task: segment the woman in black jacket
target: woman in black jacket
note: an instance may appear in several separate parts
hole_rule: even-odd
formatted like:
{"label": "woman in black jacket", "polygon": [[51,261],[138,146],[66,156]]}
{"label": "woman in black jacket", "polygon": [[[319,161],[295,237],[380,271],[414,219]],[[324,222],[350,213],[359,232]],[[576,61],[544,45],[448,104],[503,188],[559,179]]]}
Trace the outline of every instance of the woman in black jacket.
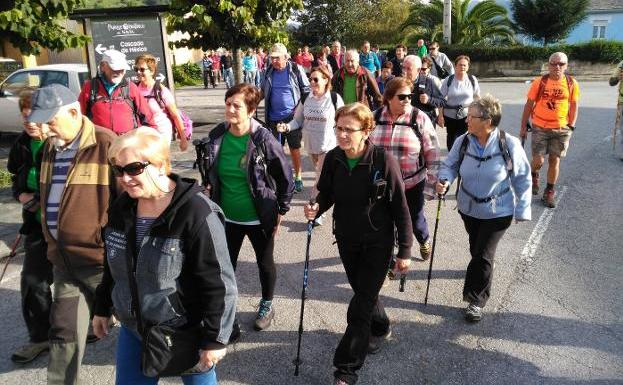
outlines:
{"label": "woman in black jacket", "polygon": [[182,381],[187,385],[216,385],[214,366],[225,356],[227,344],[232,331],[237,295],[234,272],[227,252],[222,213],[216,204],[210,201],[194,179],[185,179],[171,173],[169,146],[154,129],[143,127],[118,137],[109,149],[109,158],[113,172],[125,192],[110,206],[108,222],[104,232],[106,255],[102,283],[97,287],[93,324],[94,333],[101,338],[108,333],[109,319],[113,310],[121,325],[116,354],[116,385],[154,384],[153,372],[146,372],[141,363],[144,341],[150,327],[157,325],[194,331],[196,345],[187,347],[190,356],[199,362],[188,362],[189,367],[183,369]]}
{"label": "woman in black jacket", "polygon": [[40,354],[49,349],[48,334],[50,326],[49,319],[52,300],[50,286],[53,280],[52,266],[47,257],[47,244],[42,233],[41,222],[41,212],[39,202],[39,177],[41,166],[42,149],[45,139],[39,127],[33,123],[29,123],[25,118],[31,113],[31,97],[34,90],[26,89],[20,95],[18,103],[21,113],[24,118],[24,131],[18,138],[11,148],[8,158],[7,169],[13,176],[12,190],[14,198],[22,204],[22,212],[23,224],[19,231],[25,238],[24,244],[25,256],[21,273],[20,287],[22,311],[30,339],[30,343],[22,347],[11,356],[12,361],[19,363],[26,363],[32,361]]}
{"label": "woman in black jacket", "polygon": [[[225,95],[225,112],[226,122],[220,124],[211,131],[208,137],[202,140],[205,151],[200,167],[204,176],[204,184],[211,198],[222,208],[225,215],[227,243],[231,258],[232,265],[236,268],[238,257],[244,238],[248,237],[255,252],[259,273],[262,295],[254,325],[255,330],[264,330],[270,326],[275,314],[272,302],[276,279],[276,270],[273,253],[275,237],[282,217],[288,211],[294,188],[291,167],[280,144],[269,131],[252,118],[260,101],[260,93],[256,87],[246,84],[238,84],[227,91]],[[233,341],[239,336],[239,325],[235,323]]]}
{"label": "woman in black jacket", "polygon": [[412,228],[399,166],[394,156],[368,142],[368,137],[375,124],[371,111],[360,102],[337,109],[335,130],[338,146],[327,153],[317,187],[317,203],[305,205],[304,209],[307,220],[313,220],[333,206],[334,230],[341,260],[354,293],[348,308],[348,325],[334,355],[335,384],[354,384],[357,380],[356,371],[360,369],[368,353],[377,353],[382,342],[391,335],[389,320],[378,297],[390,263],[394,242],[394,228],[397,229],[399,247],[395,271],[406,272],[410,263],[410,251],[412,243]]}

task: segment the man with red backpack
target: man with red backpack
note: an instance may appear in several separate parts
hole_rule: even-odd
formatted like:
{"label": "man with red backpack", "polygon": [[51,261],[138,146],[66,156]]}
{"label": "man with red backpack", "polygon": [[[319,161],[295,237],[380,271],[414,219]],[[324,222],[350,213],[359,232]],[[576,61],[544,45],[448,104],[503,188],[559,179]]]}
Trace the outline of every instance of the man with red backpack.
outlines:
{"label": "man with red backpack", "polygon": [[80,103],[82,112],[96,125],[111,129],[115,134],[119,135],[143,125],[154,127],[152,113],[145,100],[140,94],[136,85],[125,77],[125,72],[130,69],[126,59],[126,55],[118,51],[110,49],[105,51],[100,62],[98,76],[84,83],[78,99]]}
{"label": "man with red backpack", "polygon": [[545,154],[548,154],[548,161],[547,184],[543,194],[542,200],[545,206],[551,208],[555,207],[555,194],[554,187],[559,175],[560,159],[566,155],[572,133],[575,128],[578,114],[579,87],[577,81],[569,75],[565,73],[568,63],[567,55],[562,52],[556,52],[550,56],[548,64],[549,71],[546,75],[537,78],[533,81],[527,96],[527,101],[524,108],[521,122],[520,137],[525,138],[527,134],[528,118],[532,120],[532,195],[539,195],[539,171],[545,161]]}

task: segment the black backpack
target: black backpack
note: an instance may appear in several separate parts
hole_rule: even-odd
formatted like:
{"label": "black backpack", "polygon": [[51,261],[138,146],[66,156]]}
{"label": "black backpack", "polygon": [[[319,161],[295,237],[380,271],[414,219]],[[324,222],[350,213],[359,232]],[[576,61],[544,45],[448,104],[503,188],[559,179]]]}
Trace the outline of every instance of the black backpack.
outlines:
{"label": "black backpack", "polygon": [[[421,128],[417,120],[417,116],[419,111],[416,107],[412,107],[412,110],[409,123],[407,124],[403,123],[399,123],[393,122],[392,125],[395,126],[406,126],[411,127],[420,142],[421,148],[419,152],[419,156],[418,161],[420,167],[413,173],[409,175],[403,177],[403,181],[404,180],[414,177],[426,169],[426,162],[423,153],[423,136],[421,132]],[[382,107],[374,111],[374,120],[377,125],[387,125],[391,123],[387,121],[381,121],[382,113]]]}
{"label": "black backpack", "polygon": [[[473,75],[469,74],[468,73],[468,78],[471,84],[473,89],[475,90],[475,79]],[[455,75],[453,74],[448,76],[447,85],[448,89],[450,87],[455,77]]]}
{"label": "black backpack", "polygon": [[[131,107],[134,116],[133,121],[133,128],[137,128],[140,121],[141,123],[144,121],[144,117],[138,113],[137,108],[134,101],[130,96],[129,87],[130,87],[127,79],[124,79],[125,84],[121,88],[121,98]],[[86,114],[88,118],[92,120],[92,107],[98,99],[98,94],[100,83],[99,77],[95,77],[90,80],[90,90],[89,97],[87,101],[86,110]],[[102,98],[111,101],[113,100],[108,93],[107,96]]]}

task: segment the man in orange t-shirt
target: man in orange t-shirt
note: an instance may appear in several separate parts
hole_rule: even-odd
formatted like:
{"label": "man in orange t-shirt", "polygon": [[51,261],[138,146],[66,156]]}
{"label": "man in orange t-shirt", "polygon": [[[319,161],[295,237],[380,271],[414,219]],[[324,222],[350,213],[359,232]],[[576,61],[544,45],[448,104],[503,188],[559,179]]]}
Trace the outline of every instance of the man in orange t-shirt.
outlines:
{"label": "man in orange t-shirt", "polygon": [[556,52],[550,56],[548,64],[549,72],[547,76],[535,78],[528,92],[527,99],[522,116],[520,136],[525,139],[527,132],[528,117],[532,119],[532,193],[537,196],[539,189],[539,172],[545,160],[545,154],[548,154],[547,186],[544,191],[542,200],[546,207],[555,208],[555,184],[559,175],[560,159],[566,155],[572,133],[576,124],[578,112],[579,88],[577,81],[564,73],[568,64],[567,55],[561,52]]}

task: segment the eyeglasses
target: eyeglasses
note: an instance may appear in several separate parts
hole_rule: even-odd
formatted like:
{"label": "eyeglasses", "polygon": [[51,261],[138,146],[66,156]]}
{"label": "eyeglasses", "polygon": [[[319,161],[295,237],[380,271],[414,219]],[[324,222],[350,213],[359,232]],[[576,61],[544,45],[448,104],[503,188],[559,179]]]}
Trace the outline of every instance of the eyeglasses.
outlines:
{"label": "eyeglasses", "polygon": [[395,96],[401,101],[403,101],[408,98],[410,101],[412,97],[412,95],[410,94],[399,94]]}
{"label": "eyeglasses", "polygon": [[114,177],[122,177],[124,173],[130,176],[136,176],[142,174],[147,166],[151,163],[147,161],[143,162],[138,161],[134,162],[128,164],[124,166],[114,165],[111,166]]}
{"label": "eyeglasses", "polygon": [[309,80],[314,83],[318,82],[322,79],[321,78],[315,77],[311,77]]}
{"label": "eyeglasses", "polygon": [[424,72],[430,69],[429,67],[421,67],[420,70],[420,72]]}
{"label": "eyeglasses", "polygon": [[339,133],[346,133],[349,135],[359,131],[364,131],[361,129],[355,129],[347,127],[334,126],[334,130],[336,134]]}
{"label": "eyeglasses", "polygon": [[552,66],[559,67],[557,66],[563,67],[568,64],[565,62],[556,62],[554,63],[550,62],[549,64]]}
{"label": "eyeglasses", "polygon": [[144,67],[134,67],[134,71],[136,72],[140,72],[142,73],[149,69],[150,68]]}
{"label": "eyeglasses", "polygon": [[479,116],[467,115],[467,119],[484,119],[484,117],[483,116]]}

